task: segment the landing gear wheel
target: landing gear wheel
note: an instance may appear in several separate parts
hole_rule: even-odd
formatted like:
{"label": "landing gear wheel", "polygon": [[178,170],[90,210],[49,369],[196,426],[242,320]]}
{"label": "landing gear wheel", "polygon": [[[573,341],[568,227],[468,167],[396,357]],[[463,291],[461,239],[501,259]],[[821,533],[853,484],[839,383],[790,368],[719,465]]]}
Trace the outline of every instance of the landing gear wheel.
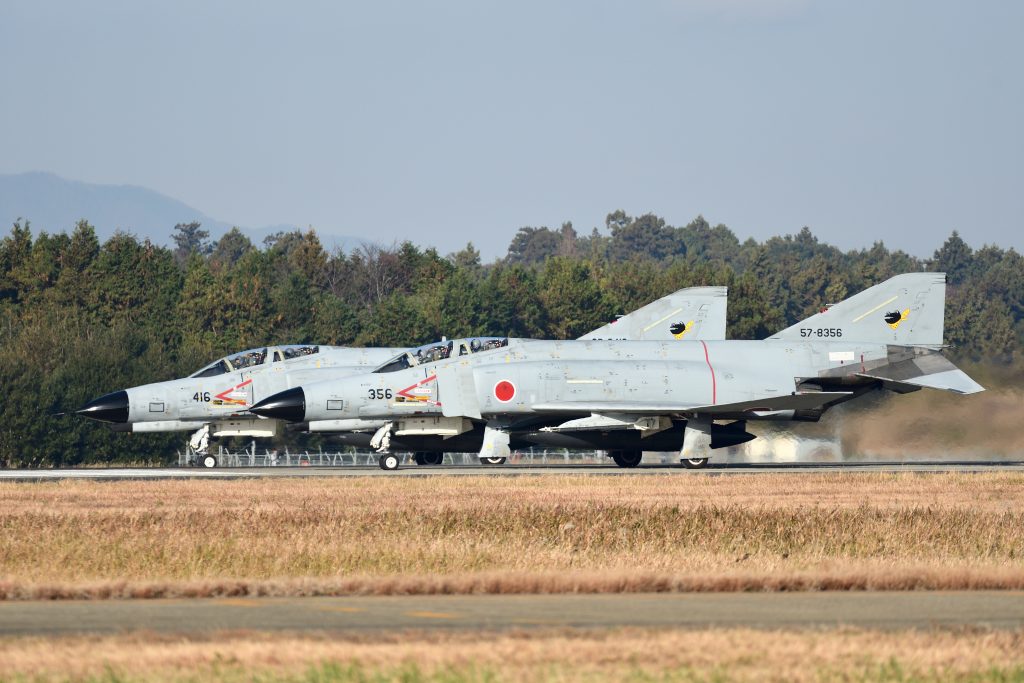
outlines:
{"label": "landing gear wheel", "polygon": [[380,468],[384,470],[397,470],[399,465],[399,460],[397,456],[392,454],[385,454],[380,456],[379,463]]}
{"label": "landing gear wheel", "polygon": [[504,464],[506,461],[506,457],[484,457],[480,459],[482,464],[491,466],[500,465]]}
{"label": "landing gear wheel", "polygon": [[611,456],[613,460],[619,467],[628,468],[632,468],[636,467],[640,464],[642,457],[642,451],[612,451]]}
{"label": "landing gear wheel", "polygon": [[708,458],[693,458],[687,459],[683,458],[682,462],[687,469],[700,469],[705,467],[708,462]]}
{"label": "landing gear wheel", "polygon": [[437,466],[443,464],[444,456],[444,452],[416,452],[414,455],[414,460],[417,465],[422,466]]}
{"label": "landing gear wheel", "polygon": [[217,465],[217,461],[214,455],[207,454],[207,455],[201,457],[199,461],[202,466],[206,468],[215,468]]}

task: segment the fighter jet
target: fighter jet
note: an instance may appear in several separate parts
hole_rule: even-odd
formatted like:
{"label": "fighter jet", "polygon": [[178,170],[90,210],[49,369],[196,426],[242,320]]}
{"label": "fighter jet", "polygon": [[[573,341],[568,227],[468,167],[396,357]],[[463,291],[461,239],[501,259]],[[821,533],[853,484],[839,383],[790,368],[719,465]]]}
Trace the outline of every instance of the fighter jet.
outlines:
{"label": "fighter jet", "polygon": [[[367,372],[396,357],[406,355],[406,348],[352,348],[317,345],[290,345],[252,349],[226,356],[187,377],[115,391],[93,400],[77,411],[79,415],[110,423],[115,431],[132,432],[195,431],[190,442],[206,467],[216,466],[216,458],[206,452],[210,437],[272,437],[279,432],[281,421],[257,417],[248,411],[255,402],[293,386]],[[585,337],[649,339],[725,338],[727,292],[725,287],[699,287],[679,290],[586,335]],[[313,421],[303,426],[308,431],[338,433],[375,433],[385,421],[356,419]],[[422,464],[438,463],[444,449],[429,452],[418,443]],[[447,341],[416,350],[420,358],[426,353],[440,354]],[[479,450],[479,441],[472,450]]]}
{"label": "fighter jet", "polygon": [[286,345],[252,349],[229,355],[202,368],[188,377],[138,386],[109,393],[91,401],[76,412],[82,416],[109,423],[114,431],[141,433],[149,432],[194,431],[191,445],[208,468],[216,465],[216,459],[205,452],[209,437],[273,437],[279,432],[281,422],[260,418],[248,412],[249,406],[262,398],[297,384],[369,371],[402,350],[398,348],[355,348],[315,345]]}
{"label": "fighter jet", "polygon": [[[745,430],[748,420],[816,421],[831,407],[879,389],[905,394],[925,387],[969,395],[984,389],[942,355],[946,275],[939,273],[910,273],[891,278],[761,341],[698,341],[678,343],[635,341],[544,341],[498,339],[475,351],[421,363],[403,362],[402,355],[367,374],[296,387],[253,405],[252,413],[292,421],[335,419],[388,420],[387,430],[398,434],[407,423],[463,434],[471,425],[483,425],[481,458],[507,457],[513,434],[538,439],[550,435],[609,450],[612,458],[621,468],[638,466],[643,450],[677,450],[686,465],[702,466],[712,450],[756,438]],[[399,462],[392,454],[382,454],[379,465],[393,470]],[[550,424],[527,433],[539,418]]]}
{"label": "fighter jet", "polygon": [[[484,428],[482,423],[470,421],[445,421],[412,418],[393,426],[388,420],[361,420],[361,426],[352,427],[353,419],[328,419],[288,424],[290,430],[309,432],[327,432],[343,444],[360,448],[371,448],[382,452],[394,450],[414,452],[414,461],[420,465],[440,465],[446,452],[479,453],[483,442]],[[669,341],[726,339],[727,287],[695,287],[681,290],[653,302],[581,337],[580,340],[654,340]],[[401,353],[384,365],[388,367],[412,367],[455,356],[462,356],[491,348],[501,338],[473,338],[435,342]],[[539,417],[532,421],[522,421],[510,436],[512,446],[522,448],[537,445],[518,438],[524,429],[544,427],[551,418]],[[497,465],[505,462],[505,456],[494,456],[481,459],[483,464]]]}

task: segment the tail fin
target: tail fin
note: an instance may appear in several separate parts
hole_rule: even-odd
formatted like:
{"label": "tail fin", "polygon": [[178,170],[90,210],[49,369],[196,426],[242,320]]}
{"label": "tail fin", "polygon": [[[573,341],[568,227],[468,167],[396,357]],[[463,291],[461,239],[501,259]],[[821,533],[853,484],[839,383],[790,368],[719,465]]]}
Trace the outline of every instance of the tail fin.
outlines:
{"label": "tail fin", "polygon": [[835,339],[906,346],[942,347],[943,341],[945,294],[945,273],[907,273],[898,275],[838,303],[815,315],[773,335],[769,339]]}
{"label": "tail fin", "polygon": [[684,340],[724,340],[726,329],[727,286],[684,288],[653,302],[579,338],[580,340],[611,339],[661,341]]}

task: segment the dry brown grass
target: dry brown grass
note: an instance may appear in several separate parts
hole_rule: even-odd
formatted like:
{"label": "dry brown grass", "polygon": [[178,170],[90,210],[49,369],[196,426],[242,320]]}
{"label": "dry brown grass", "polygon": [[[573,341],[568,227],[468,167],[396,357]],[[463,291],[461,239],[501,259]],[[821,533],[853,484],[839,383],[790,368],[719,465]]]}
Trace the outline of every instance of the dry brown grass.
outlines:
{"label": "dry brown grass", "polygon": [[942,475],[842,473],[724,477],[702,476],[493,478],[467,477],[212,481],[0,483],[0,598],[186,595],[619,591],[684,590],[754,590],[1024,587],[1024,474]]}
{"label": "dry brown grass", "polygon": [[603,631],[494,633],[408,633],[355,637],[333,634],[274,635],[253,633],[216,634],[196,639],[140,633],[99,637],[0,639],[0,679],[57,680],[254,680],[365,681],[369,680],[522,681],[714,680],[815,682],[825,680],[940,680],[1007,681],[1024,679],[1024,635],[1020,632],[949,631],[875,631],[851,630],[801,631],[624,629]]}

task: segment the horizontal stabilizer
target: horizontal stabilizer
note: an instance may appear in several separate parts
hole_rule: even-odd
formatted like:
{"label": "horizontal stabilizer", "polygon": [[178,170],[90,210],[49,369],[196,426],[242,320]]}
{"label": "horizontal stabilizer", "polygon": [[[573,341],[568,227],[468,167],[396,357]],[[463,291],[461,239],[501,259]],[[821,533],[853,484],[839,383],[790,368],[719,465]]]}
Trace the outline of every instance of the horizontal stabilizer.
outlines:
{"label": "horizontal stabilizer", "polygon": [[960,369],[953,370],[917,378],[908,382],[918,386],[949,391],[960,394],[971,394],[984,391],[984,387],[976,382]]}
{"label": "horizontal stabilizer", "polygon": [[902,388],[906,389],[929,388],[949,391],[960,394],[971,394],[984,391],[983,387],[939,353],[933,352],[923,355],[919,355],[875,368],[863,373],[856,373],[860,376],[883,381],[888,388],[898,391]]}

